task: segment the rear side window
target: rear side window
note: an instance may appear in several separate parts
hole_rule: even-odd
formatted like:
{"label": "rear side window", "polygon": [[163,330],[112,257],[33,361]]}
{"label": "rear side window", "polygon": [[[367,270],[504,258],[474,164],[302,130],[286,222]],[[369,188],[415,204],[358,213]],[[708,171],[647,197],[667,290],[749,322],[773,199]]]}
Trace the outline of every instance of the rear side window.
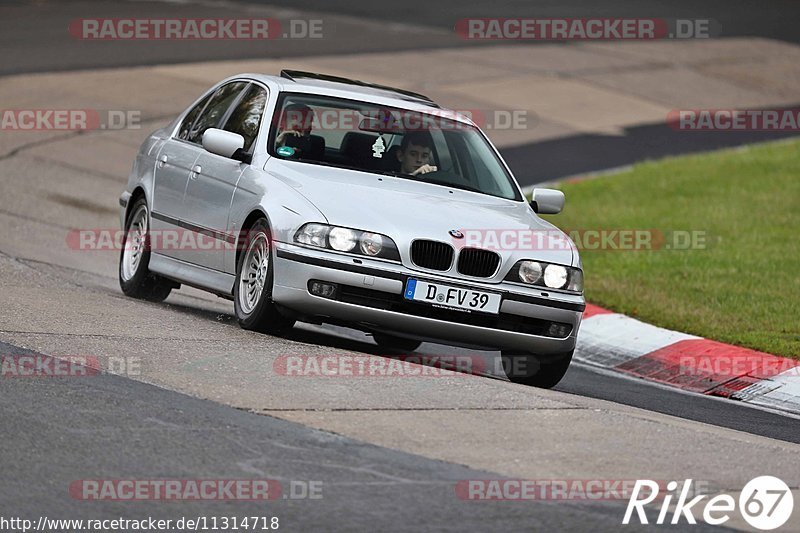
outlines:
{"label": "rear side window", "polygon": [[257,135],[267,100],[267,93],[265,89],[253,83],[247,91],[227,121],[223,129],[243,136],[245,141],[243,151],[249,153]]}
{"label": "rear side window", "polygon": [[[202,140],[202,136],[206,129],[211,128],[218,128],[227,111],[239,94],[249,82],[233,82],[220,87],[211,97],[207,104],[201,112],[198,112],[198,116],[187,129],[185,137],[179,135],[179,137],[193,143],[200,144]],[[182,125],[181,134],[184,134]],[[196,108],[189,113],[192,114]],[[187,122],[189,118],[187,115]]]}

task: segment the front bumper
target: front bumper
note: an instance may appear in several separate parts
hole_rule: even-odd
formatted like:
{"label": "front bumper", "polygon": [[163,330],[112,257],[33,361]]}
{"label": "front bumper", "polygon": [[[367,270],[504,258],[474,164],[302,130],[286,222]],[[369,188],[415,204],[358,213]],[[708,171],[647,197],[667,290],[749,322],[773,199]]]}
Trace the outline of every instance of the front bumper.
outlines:
{"label": "front bumper", "polygon": [[[364,329],[383,331],[430,341],[495,349],[523,350],[542,355],[563,353],[574,349],[585,302],[582,296],[548,292],[505,283],[493,284],[478,281],[445,277],[432,273],[411,270],[398,264],[275,242],[273,301],[301,315],[323,321],[349,323]],[[403,300],[403,291],[409,277],[503,294],[499,315],[453,311]],[[337,284],[339,289],[333,299],[312,295],[307,288],[310,279]],[[553,336],[553,324],[557,325],[554,331],[570,331],[565,337]]]}

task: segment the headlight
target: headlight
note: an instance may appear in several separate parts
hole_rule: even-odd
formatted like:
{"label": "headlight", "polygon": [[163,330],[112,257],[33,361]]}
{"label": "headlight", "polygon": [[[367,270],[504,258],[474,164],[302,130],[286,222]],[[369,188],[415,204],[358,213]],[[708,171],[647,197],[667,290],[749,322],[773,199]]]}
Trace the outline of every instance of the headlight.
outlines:
{"label": "headlight", "polygon": [[305,225],[299,230],[295,236],[295,241],[304,244],[321,247],[326,247],[326,238],[331,227],[321,224],[310,223]]}
{"label": "headlight", "polygon": [[507,281],[532,285],[544,288],[558,289],[579,294],[583,293],[583,271],[579,268],[547,263],[531,260],[520,260],[509,272],[503,280]]}
{"label": "headlight", "polygon": [[391,238],[377,233],[348,228],[339,227],[318,223],[307,223],[300,228],[294,236],[294,242],[302,244],[354,254],[391,260],[400,262],[399,252],[395,243]]}
{"label": "headlight", "polygon": [[332,249],[340,251],[348,252],[355,248],[357,241],[357,234],[352,230],[346,228],[334,227],[329,234],[329,242]]}
{"label": "headlight", "polygon": [[533,284],[540,279],[542,272],[542,268],[541,264],[535,261],[522,261],[519,266],[519,277],[522,282]]}
{"label": "headlight", "polygon": [[546,267],[544,271],[544,283],[547,287],[559,289],[564,287],[567,282],[568,273],[566,268],[560,265],[555,265],[551,264]]}
{"label": "headlight", "polygon": [[362,253],[371,256],[375,256],[379,254],[383,247],[383,237],[379,234],[366,232],[362,234],[360,241],[360,248]]}

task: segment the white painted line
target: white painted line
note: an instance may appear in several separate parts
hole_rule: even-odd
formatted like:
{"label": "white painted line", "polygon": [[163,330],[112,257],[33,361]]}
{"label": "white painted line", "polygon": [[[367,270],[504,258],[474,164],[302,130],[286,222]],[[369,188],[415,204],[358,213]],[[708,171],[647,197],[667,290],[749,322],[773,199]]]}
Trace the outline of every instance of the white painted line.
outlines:
{"label": "white painted line", "polygon": [[773,377],[761,381],[736,393],[734,397],[746,403],[795,412],[800,412],[800,368],[795,367]]}

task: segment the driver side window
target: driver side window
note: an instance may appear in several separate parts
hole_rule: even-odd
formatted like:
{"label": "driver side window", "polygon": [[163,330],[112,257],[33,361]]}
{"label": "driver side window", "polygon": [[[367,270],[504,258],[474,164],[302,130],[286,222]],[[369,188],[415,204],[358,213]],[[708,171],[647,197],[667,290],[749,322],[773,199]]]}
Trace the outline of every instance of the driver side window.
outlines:
{"label": "driver side window", "polygon": [[255,84],[252,84],[227,121],[223,129],[235,133],[242,135],[245,140],[243,150],[245,153],[249,153],[258,133],[267,99],[267,93],[265,89]]}
{"label": "driver side window", "polygon": [[213,92],[201,100],[196,106],[191,109],[184,119],[182,123],[177,137],[182,140],[188,140],[192,128],[197,119],[212,97]]}
{"label": "driver side window", "polygon": [[203,102],[190,112],[180,132],[179,137],[190,142],[201,145],[203,133],[210,128],[218,128],[228,109],[239,94],[248,84],[248,82],[239,81],[229,83],[221,87],[213,94],[202,112],[199,112],[197,117],[189,127],[188,122],[190,117]]}

